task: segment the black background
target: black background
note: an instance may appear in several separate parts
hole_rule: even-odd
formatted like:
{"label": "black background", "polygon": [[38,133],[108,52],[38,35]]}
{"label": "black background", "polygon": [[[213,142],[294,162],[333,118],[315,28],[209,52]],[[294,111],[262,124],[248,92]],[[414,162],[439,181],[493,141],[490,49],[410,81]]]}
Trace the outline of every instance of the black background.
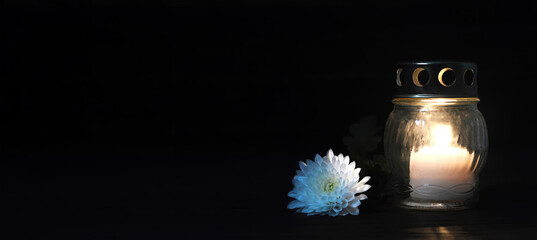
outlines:
{"label": "black background", "polygon": [[[280,3],[269,1],[244,2],[134,1],[81,1],[38,3],[5,1],[2,8],[0,111],[2,209],[6,230],[13,222],[41,226],[25,232],[38,236],[55,236],[66,232],[90,238],[128,237],[167,238],[213,234],[222,236],[271,237],[329,236],[331,229],[319,230],[318,226],[341,226],[334,220],[298,216],[285,208],[290,199],[286,195],[292,188],[291,180],[300,161],[331,149],[349,154],[342,140],[348,134],[349,126],[367,115],[377,116],[379,126],[383,126],[392,108],[396,63],[402,61],[435,60],[460,60],[478,62],[480,109],[487,121],[489,134],[489,157],[481,176],[483,206],[514,205],[521,207],[504,222],[497,215],[497,225],[515,219],[535,223],[535,211],[524,210],[535,200],[535,116],[534,106],[537,41],[537,4],[533,2],[501,1],[456,2],[450,1],[319,2],[295,1]],[[358,221],[384,221],[386,211],[364,204]],[[310,225],[317,226],[316,236],[307,234]],[[357,229],[336,228],[349,236]],[[406,221],[402,214],[394,219]]]}

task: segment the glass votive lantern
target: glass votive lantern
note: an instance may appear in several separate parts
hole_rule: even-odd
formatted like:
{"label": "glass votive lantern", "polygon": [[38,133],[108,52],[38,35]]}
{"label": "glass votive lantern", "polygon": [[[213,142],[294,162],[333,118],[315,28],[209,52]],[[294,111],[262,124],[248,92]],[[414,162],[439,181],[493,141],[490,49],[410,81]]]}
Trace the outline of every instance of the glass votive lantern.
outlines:
{"label": "glass votive lantern", "polygon": [[453,210],[470,208],[478,202],[478,175],[485,162],[488,145],[488,139],[485,121],[477,106],[477,68],[475,63],[461,62],[417,62],[398,64],[396,80],[397,88],[393,101],[394,107],[387,121],[384,135],[386,157],[395,177],[394,185],[398,205],[405,208],[425,210]]}

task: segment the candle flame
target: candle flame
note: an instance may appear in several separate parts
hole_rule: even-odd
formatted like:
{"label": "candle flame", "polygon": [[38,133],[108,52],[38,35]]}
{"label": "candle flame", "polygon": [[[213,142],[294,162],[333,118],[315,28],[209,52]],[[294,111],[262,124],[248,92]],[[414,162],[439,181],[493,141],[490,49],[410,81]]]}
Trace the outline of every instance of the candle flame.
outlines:
{"label": "candle flame", "polygon": [[454,145],[454,138],[451,126],[447,125],[438,125],[436,126],[435,126],[432,132],[432,137],[431,142],[433,146],[450,146]]}

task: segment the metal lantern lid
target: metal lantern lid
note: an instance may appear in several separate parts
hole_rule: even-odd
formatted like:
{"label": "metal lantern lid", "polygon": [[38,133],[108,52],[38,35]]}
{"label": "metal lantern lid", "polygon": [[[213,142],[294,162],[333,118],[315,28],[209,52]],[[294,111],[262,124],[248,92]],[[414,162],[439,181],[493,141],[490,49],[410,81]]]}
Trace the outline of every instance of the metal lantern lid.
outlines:
{"label": "metal lantern lid", "polygon": [[397,64],[397,68],[396,85],[397,83],[395,98],[474,98],[478,97],[477,90],[477,64],[472,62],[428,61],[430,62],[405,62]]}

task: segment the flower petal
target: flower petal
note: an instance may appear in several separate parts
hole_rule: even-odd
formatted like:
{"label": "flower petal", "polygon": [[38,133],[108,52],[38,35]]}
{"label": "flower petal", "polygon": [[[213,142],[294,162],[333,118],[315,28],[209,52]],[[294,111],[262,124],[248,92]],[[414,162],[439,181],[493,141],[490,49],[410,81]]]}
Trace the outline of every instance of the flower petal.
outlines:
{"label": "flower petal", "polygon": [[329,149],[327,153],[328,158],[331,159],[334,157],[334,153],[333,153],[332,149]]}
{"label": "flower petal", "polygon": [[352,215],[359,215],[359,209],[357,208],[348,207],[346,208],[347,210]]}
{"label": "flower petal", "polygon": [[369,181],[371,177],[369,176],[365,176],[362,180],[361,179],[359,183],[363,183],[364,184]]}
{"label": "flower petal", "polygon": [[298,194],[295,190],[294,188],[293,190],[288,193],[288,196],[291,197],[295,198],[299,195]]}
{"label": "flower petal", "polygon": [[322,165],[323,159],[318,153],[315,157],[315,163],[317,163],[320,167],[321,163]]}
{"label": "flower petal", "polygon": [[360,202],[359,198],[355,198],[351,201],[350,201],[348,206],[355,208],[361,205],[361,200]]}
{"label": "flower petal", "polygon": [[338,213],[332,210],[331,209],[328,213],[328,215],[334,217],[338,215]]}
{"label": "flower petal", "polygon": [[350,163],[347,167],[349,169],[355,169],[355,164],[356,164],[354,161]]}
{"label": "flower petal", "polygon": [[308,206],[307,206],[303,208],[302,207],[301,212],[305,213],[309,213],[314,212],[315,209]]}
{"label": "flower petal", "polygon": [[353,170],[352,175],[351,175],[353,180],[357,181],[359,178],[359,174],[361,170],[361,168],[357,168]]}
{"label": "flower petal", "polygon": [[350,160],[349,156],[345,156],[344,159],[344,161],[343,161],[345,165],[348,165],[350,161]]}
{"label": "flower petal", "polygon": [[307,162],[307,164],[308,168],[314,167],[313,166],[314,162],[312,160],[308,159]]}
{"label": "flower petal", "polygon": [[337,205],[332,208],[332,210],[336,212],[339,212],[343,209],[342,206]]}
{"label": "flower petal", "polygon": [[287,208],[290,209],[300,208],[305,206],[306,205],[302,202],[297,200],[294,200],[288,204]]}
{"label": "flower petal", "polygon": [[307,166],[306,163],[302,162],[304,161],[299,161],[299,166],[302,171],[304,171],[305,170]]}
{"label": "flower petal", "polygon": [[346,208],[349,204],[350,203],[346,200],[343,200],[341,205],[339,205],[343,208]]}
{"label": "flower petal", "polygon": [[308,178],[307,176],[297,175],[295,175],[294,179],[296,179],[296,180],[305,184],[306,184],[306,182]]}
{"label": "flower petal", "polygon": [[334,156],[330,159],[331,161],[336,168],[337,169],[339,169],[339,164],[340,166],[339,159],[337,156]]}
{"label": "flower petal", "polygon": [[343,194],[343,198],[347,200],[347,201],[351,201],[354,197],[354,194],[350,192],[345,192],[347,193]]}
{"label": "flower petal", "polygon": [[371,185],[365,184],[366,185],[362,185],[356,188],[355,187],[355,192],[357,193],[361,193],[366,191],[370,189],[371,187]]}
{"label": "flower petal", "polygon": [[333,166],[334,164],[333,165],[333,160],[328,157],[329,156],[324,156],[323,159],[323,163],[324,163],[328,166]]}
{"label": "flower petal", "polygon": [[363,194],[361,194],[356,197],[360,200],[363,200],[368,199],[367,195]]}

